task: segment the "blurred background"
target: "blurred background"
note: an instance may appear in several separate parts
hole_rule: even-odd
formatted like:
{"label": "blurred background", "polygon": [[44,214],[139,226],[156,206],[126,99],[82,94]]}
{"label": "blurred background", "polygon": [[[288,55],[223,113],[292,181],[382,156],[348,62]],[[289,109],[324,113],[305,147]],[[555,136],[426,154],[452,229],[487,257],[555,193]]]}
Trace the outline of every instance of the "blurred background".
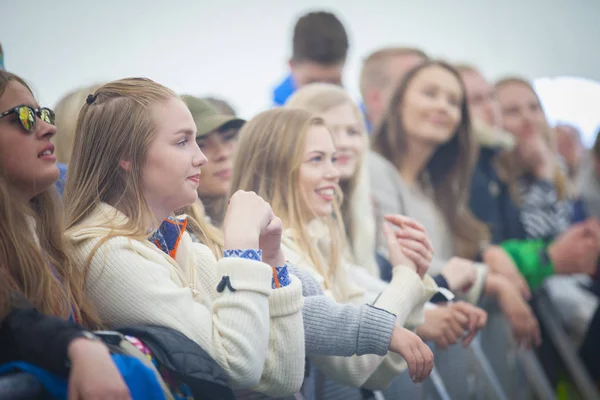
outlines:
{"label": "blurred background", "polygon": [[[388,45],[418,47],[433,56],[477,65],[491,80],[516,72],[534,81],[551,123],[568,122],[580,128],[585,145],[591,145],[600,124],[600,53],[596,50],[600,39],[600,0],[506,0],[501,2],[489,0],[428,0],[424,1],[388,0],[300,0],[285,2],[263,0],[179,1],[139,0],[122,1],[106,0],[101,2],[66,0],[52,2],[32,0],[14,9],[7,0],[0,1],[0,42],[4,49],[5,67],[30,79],[42,103],[54,106],[66,89],[128,76],[147,76],[179,92],[200,95],[216,94],[232,103],[241,116],[248,118],[270,105],[271,89],[287,74],[293,25],[299,16],[311,10],[327,10],[335,13],[342,21],[350,36],[350,52],[344,79],[346,86],[358,100],[358,77],[362,59],[373,50]],[[39,62],[45,63],[45,68],[39,69]]]}

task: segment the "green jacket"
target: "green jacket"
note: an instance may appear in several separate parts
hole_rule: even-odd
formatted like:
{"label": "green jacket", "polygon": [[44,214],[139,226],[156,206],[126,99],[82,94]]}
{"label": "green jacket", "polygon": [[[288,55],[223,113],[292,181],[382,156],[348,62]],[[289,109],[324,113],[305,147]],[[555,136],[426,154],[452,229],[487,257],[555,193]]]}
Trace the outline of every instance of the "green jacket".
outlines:
{"label": "green jacket", "polygon": [[554,275],[554,268],[551,261],[548,256],[547,251],[548,243],[543,240],[509,240],[501,243],[500,246],[509,254],[528,283],[530,290],[534,290],[541,286],[545,278]]}

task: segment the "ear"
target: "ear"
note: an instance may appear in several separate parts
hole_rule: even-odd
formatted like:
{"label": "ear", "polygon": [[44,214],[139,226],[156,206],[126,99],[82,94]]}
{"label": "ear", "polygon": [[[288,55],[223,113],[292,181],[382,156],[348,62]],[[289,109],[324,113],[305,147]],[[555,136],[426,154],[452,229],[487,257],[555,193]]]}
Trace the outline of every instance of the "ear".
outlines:
{"label": "ear", "polygon": [[119,163],[120,168],[121,168],[127,172],[131,172],[132,167],[130,161],[122,160]]}
{"label": "ear", "polygon": [[288,65],[290,69],[293,69],[295,65],[295,62],[293,58],[290,58],[288,61]]}

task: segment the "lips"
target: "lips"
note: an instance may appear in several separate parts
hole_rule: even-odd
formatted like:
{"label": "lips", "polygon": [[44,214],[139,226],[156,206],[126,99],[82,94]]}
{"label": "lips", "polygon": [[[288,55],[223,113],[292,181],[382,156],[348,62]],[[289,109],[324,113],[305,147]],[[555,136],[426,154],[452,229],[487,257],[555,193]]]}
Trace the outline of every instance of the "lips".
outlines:
{"label": "lips", "polygon": [[226,179],[231,178],[232,174],[232,170],[230,169],[224,169],[214,173],[214,177],[215,176],[222,179]]}
{"label": "lips", "polygon": [[54,151],[55,147],[50,143],[43,148],[41,152],[38,153],[38,158],[48,157],[49,156],[53,156]]}
{"label": "lips", "polygon": [[196,175],[191,176],[187,178],[187,179],[192,181],[196,183],[197,184],[199,184],[200,176],[200,174],[196,174]]}
{"label": "lips", "polygon": [[337,163],[340,164],[345,165],[349,163],[353,157],[345,155],[341,155],[337,157]]}
{"label": "lips", "polygon": [[41,152],[38,153],[38,158],[45,161],[56,162],[56,157],[53,155],[54,151],[54,145],[50,144],[48,144],[43,148]]}
{"label": "lips", "polygon": [[328,202],[330,202],[334,200],[335,196],[335,188],[332,186],[328,186],[330,187],[321,188],[314,191],[324,200]]}

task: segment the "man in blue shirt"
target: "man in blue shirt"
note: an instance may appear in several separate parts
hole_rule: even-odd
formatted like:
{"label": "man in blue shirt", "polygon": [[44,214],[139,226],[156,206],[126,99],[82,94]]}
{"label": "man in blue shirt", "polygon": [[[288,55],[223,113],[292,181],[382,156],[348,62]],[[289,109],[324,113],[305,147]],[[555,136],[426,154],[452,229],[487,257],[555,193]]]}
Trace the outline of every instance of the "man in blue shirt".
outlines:
{"label": "man in blue shirt", "polygon": [[342,85],[342,76],[348,50],[348,37],[343,25],[334,14],[322,11],[308,13],[300,18],[295,25],[293,39],[293,53],[289,63],[291,74],[273,90],[273,101],[276,106],[282,106],[289,96],[302,86],[316,82],[324,82]]}

